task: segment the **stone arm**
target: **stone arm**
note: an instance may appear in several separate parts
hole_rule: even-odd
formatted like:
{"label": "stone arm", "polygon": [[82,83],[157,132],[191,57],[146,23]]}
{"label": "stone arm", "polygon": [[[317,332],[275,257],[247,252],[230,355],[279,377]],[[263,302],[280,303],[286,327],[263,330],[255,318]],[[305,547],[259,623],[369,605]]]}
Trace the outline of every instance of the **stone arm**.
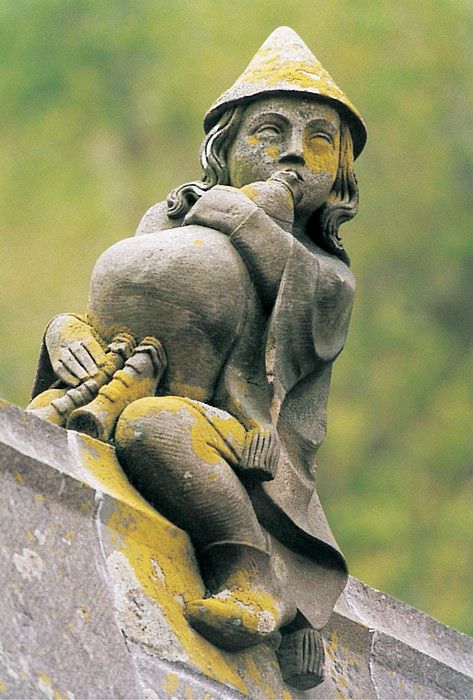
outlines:
{"label": "stone arm", "polygon": [[266,309],[271,309],[274,304],[283,272],[291,251],[294,240],[293,236],[282,228],[260,207],[243,192],[235,188],[224,186],[216,186],[198,200],[185,219],[185,224],[197,224],[216,229],[229,236],[232,243],[238,251],[245,263]]}
{"label": "stone arm", "polygon": [[[261,187],[266,188],[266,183],[257,183],[260,188],[259,192],[250,185],[247,193],[231,187],[216,186],[200,198],[183,221],[172,221],[167,216],[167,207],[165,201],[155,205],[145,214],[138,227],[136,235],[152,234],[177,226],[194,224],[217,230],[229,236],[245,263],[266,309],[270,311],[276,298],[282,274],[291,250],[292,236],[281,228],[261,207],[261,201],[257,204],[251,199],[252,195],[261,200]],[[261,325],[254,327],[254,321],[248,320],[224,368],[216,391],[212,400],[213,404],[229,412],[243,424],[247,431],[244,449],[237,470],[243,479],[271,481],[276,475],[280,449],[275,423],[271,416],[272,390],[267,380],[264,362],[264,339],[261,332]],[[293,200],[287,186],[282,186],[282,209],[274,200],[275,188],[281,190],[281,183],[271,183],[269,197],[263,192],[264,203],[275,211],[274,219],[282,211],[282,225],[286,224],[284,213],[288,209],[290,219],[293,212]]]}
{"label": "stone arm", "polygon": [[[243,259],[267,312],[272,309],[278,293],[280,282],[294,242],[292,235],[285,230],[244,192],[231,187],[217,186],[199,198],[183,223],[201,225],[218,230],[227,235]],[[267,380],[264,363],[265,349],[260,327],[251,328],[247,325],[225,367],[218,392],[214,398],[216,404],[227,410],[244,424],[248,431],[244,453],[239,466],[239,472],[263,480],[272,480],[276,473],[280,448],[276,427],[277,415],[271,416],[272,390]],[[292,214],[292,199],[290,205]]]}
{"label": "stone arm", "polygon": [[[244,260],[268,310],[272,310],[277,296],[277,303],[271,316],[266,344],[266,370],[273,378],[274,396],[264,404],[271,407],[272,425],[278,425],[278,435],[281,427],[281,409],[290,405],[297,405],[297,410],[289,411],[291,425],[286,435],[300,435],[302,443],[313,446],[323,440],[326,392],[329,386],[321,388],[320,381],[330,375],[330,366],[344,346],[350,318],[355,288],[355,279],[347,266],[332,255],[309,250],[240,191],[232,188],[216,187],[199,200],[188,215],[186,222],[210,226],[227,234]],[[229,380],[230,391],[235,384],[241,396],[245,390],[245,386]],[[295,392],[286,403],[284,398],[296,386]],[[235,371],[230,359],[227,376]],[[250,383],[249,396],[257,397]],[[288,426],[287,409],[283,423]],[[255,335],[261,334],[261,330],[254,329]]]}
{"label": "stone arm", "polygon": [[264,358],[264,350],[265,338],[261,331],[260,319],[253,314],[249,314],[223,370],[211,403],[227,411],[243,424],[247,431],[244,450],[237,469],[241,476],[264,481],[271,480],[275,477],[279,458],[279,442],[275,424],[271,416],[272,388],[267,379]]}

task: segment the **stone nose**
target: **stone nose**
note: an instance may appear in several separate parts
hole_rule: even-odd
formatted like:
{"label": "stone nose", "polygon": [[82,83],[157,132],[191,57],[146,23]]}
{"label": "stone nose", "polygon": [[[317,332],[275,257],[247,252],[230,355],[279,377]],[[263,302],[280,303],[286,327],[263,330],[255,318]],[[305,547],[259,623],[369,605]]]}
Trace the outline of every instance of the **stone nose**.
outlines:
{"label": "stone nose", "polygon": [[298,130],[294,129],[288,138],[284,149],[280,159],[281,163],[296,163],[305,164],[304,152],[303,135]]}

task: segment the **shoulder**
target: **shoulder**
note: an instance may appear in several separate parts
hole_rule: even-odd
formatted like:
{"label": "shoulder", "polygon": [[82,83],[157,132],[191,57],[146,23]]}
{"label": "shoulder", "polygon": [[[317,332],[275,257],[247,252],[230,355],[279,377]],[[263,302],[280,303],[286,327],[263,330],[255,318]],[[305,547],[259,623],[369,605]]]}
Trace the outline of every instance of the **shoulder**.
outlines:
{"label": "shoulder", "polygon": [[311,253],[317,264],[317,292],[336,296],[339,294],[346,299],[354,296],[356,285],[356,280],[354,275],[350,269],[344,262],[334,255],[329,253],[318,246],[312,241],[305,243],[306,249]]}
{"label": "shoulder", "polygon": [[170,219],[167,214],[167,210],[168,210],[166,201],[161,201],[149,208],[144,215],[141,220],[136,231],[135,235],[139,235],[152,233],[177,227],[182,225],[182,219]]}
{"label": "shoulder", "polygon": [[319,358],[325,361],[332,361],[336,358],[343,348],[347,334],[354,300],[355,288],[355,277],[346,264],[337,257],[320,250],[316,255],[318,266],[313,309],[313,329],[316,352]]}
{"label": "shoulder", "polygon": [[334,291],[343,292],[344,296],[353,297],[356,287],[356,280],[354,275],[346,264],[341,260],[335,256],[321,250],[321,254],[317,255],[320,272],[320,280],[323,286]]}

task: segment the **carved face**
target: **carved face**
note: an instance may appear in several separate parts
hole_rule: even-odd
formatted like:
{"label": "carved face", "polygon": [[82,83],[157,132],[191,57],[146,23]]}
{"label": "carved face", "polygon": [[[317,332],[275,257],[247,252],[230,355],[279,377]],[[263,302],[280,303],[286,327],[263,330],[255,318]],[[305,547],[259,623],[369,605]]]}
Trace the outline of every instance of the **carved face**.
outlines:
{"label": "carved face", "polygon": [[321,100],[294,95],[280,95],[259,99],[251,103],[245,111],[237,134],[228,154],[228,165],[231,185],[238,188],[256,181],[267,180],[275,171],[287,169],[296,171],[303,180],[303,198],[297,208],[299,215],[309,216],[326,201],[336,177],[339,158],[340,128],[340,118],[337,111]]}

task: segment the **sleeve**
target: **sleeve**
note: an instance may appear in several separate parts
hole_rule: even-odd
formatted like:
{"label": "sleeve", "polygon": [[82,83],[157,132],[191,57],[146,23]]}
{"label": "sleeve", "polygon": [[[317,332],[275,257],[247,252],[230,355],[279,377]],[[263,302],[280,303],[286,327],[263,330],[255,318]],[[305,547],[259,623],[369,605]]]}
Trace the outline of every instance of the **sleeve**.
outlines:
{"label": "sleeve", "polygon": [[293,236],[282,229],[260,208],[256,208],[230,235],[230,240],[238,251],[245,263],[266,307],[272,307],[277,297],[278,290],[284,269],[290,256],[294,241]]}
{"label": "sleeve", "polygon": [[31,400],[47,389],[50,388],[57,378],[52,368],[45,342],[44,335],[41,344],[40,351],[35,376],[31,393]]}
{"label": "sleeve", "polygon": [[290,257],[284,269],[275,306],[271,317],[266,354],[267,372],[273,375],[285,394],[303,378],[311,374],[319,367],[333,362],[343,348],[346,339],[353,303],[355,284],[354,277],[346,265],[333,256],[326,254],[315,254],[295,240]]}

